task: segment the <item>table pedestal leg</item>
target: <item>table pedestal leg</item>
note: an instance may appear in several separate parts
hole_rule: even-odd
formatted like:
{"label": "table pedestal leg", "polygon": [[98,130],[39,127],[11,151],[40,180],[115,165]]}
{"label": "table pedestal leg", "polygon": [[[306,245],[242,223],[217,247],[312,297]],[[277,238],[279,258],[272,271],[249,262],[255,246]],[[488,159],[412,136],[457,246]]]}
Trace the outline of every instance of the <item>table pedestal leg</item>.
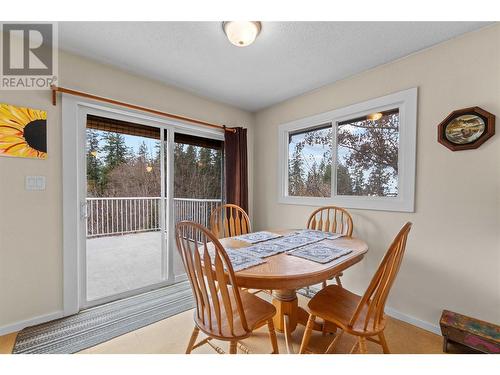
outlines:
{"label": "table pedestal leg", "polygon": [[298,321],[298,299],[295,290],[273,290],[273,304],[276,308],[277,312],[274,318],[274,323],[276,330],[284,333],[287,350],[290,355],[294,353],[292,342],[291,334],[296,328]]}
{"label": "table pedestal leg", "polygon": [[[273,290],[273,304],[276,308],[277,312],[274,318],[274,323],[275,327],[278,332],[284,333],[287,349],[290,354],[294,353],[291,339],[291,335],[299,324],[306,325],[309,317],[308,311],[298,306],[298,300],[295,290]],[[336,332],[337,328],[333,323],[327,322],[324,330],[323,325],[321,322],[316,321],[313,326],[313,330],[332,333]]]}
{"label": "table pedestal leg", "polygon": [[297,325],[298,301],[297,296],[295,290],[273,290],[273,304],[276,308],[277,312],[274,318],[274,324],[276,329],[280,332],[285,332],[285,316],[289,317],[288,318],[288,328],[290,329],[290,333],[294,331]]}

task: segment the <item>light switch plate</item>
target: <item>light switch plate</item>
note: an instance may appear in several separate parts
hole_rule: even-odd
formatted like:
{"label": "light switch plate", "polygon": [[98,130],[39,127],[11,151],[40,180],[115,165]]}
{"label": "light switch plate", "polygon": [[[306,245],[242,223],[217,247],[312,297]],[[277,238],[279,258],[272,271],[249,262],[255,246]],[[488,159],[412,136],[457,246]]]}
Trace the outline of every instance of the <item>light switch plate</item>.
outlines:
{"label": "light switch plate", "polygon": [[44,176],[26,176],[25,179],[25,190],[30,191],[41,191],[45,190],[46,186],[46,177]]}

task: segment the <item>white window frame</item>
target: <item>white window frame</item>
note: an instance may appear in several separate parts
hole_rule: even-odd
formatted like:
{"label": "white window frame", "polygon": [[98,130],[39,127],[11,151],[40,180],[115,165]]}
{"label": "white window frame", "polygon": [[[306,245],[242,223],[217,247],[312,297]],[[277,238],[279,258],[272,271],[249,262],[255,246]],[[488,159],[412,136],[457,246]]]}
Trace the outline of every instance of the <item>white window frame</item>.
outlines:
{"label": "white window frame", "polygon": [[[417,106],[417,88],[412,88],[338,109],[283,124],[278,127],[279,152],[278,163],[279,176],[278,193],[278,202],[284,204],[319,206],[326,205],[335,205],[347,208],[406,212],[414,212],[416,148]],[[381,112],[398,107],[400,124],[399,133],[398,170],[398,197],[378,197],[337,195],[335,186],[336,176],[337,150],[336,144],[338,123],[347,120],[361,117],[376,112]],[[326,123],[332,124],[333,137],[332,152],[332,181],[331,197],[301,197],[288,195],[288,170],[289,134],[297,131],[310,129]]]}

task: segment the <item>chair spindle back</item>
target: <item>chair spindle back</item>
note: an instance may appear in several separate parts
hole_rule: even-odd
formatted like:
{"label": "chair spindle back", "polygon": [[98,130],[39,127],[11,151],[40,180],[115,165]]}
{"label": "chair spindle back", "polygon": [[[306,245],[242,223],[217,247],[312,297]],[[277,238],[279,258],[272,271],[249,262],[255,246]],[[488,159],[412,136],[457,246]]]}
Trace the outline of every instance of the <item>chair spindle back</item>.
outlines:
{"label": "chair spindle back", "polygon": [[363,328],[366,332],[368,325],[372,322],[371,330],[377,330],[383,320],[385,304],[391,288],[398,273],[406,247],[407,238],[413,223],[407,222],[402,228],[396,236],[381,262],[366,291],[359,303],[349,325],[352,326],[362,317],[364,317]]}
{"label": "chair spindle back", "polygon": [[240,293],[229,257],[216,237],[207,229],[201,225],[190,221],[181,221],[176,226],[176,238],[177,246],[193,290],[196,302],[196,315],[198,322],[202,324],[205,329],[221,336],[229,336],[221,330],[226,321],[230,331],[229,337],[235,336],[235,330],[250,332],[247,323],[241,299]]}
{"label": "chair spindle back", "polygon": [[343,208],[334,206],[325,206],[313,211],[308,220],[307,224],[307,228],[310,229],[318,230],[343,234],[350,237],[353,231],[353,221],[351,216],[348,211]]}
{"label": "chair spindle back", "polygon": [[241,235],[251,232],[250,220],[246,212],[239,206],[232,204],[226,204],[218,207],[212,212],[210,219],[210,225],[212,233],[218,238],[223,238]]}

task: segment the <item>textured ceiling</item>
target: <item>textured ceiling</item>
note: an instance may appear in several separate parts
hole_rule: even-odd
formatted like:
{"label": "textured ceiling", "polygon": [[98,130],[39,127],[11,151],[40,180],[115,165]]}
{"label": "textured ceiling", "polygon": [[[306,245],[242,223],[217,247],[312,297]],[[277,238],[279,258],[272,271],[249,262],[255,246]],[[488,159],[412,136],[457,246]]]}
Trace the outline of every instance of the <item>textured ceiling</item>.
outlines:
{"label": "textured ceiling", "polygon": [[208,97],[250,111],[256,111],[295,96],[404,56],[467,32],[486,26],[485,22],[263,22],[262,31],[255,43],[248,47],[241,48],[231,45],[225,37],[220,22],[62,22],[59,27],[60,47],[65,50],[179,87],[202,96]]}

